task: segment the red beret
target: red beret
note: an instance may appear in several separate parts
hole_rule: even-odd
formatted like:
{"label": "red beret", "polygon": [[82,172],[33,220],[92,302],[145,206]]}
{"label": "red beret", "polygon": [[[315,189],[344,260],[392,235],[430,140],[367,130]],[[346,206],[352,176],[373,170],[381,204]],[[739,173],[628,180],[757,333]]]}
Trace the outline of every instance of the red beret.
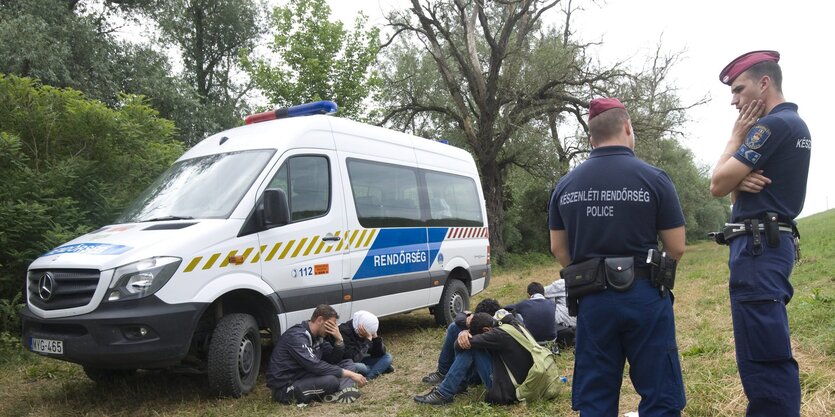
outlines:
{"label": "red beret", "polygon": [[599,114],[611,109],[616,108],[620,108],[625,109],[625,106],[616,98],[598,98],[591,101],[589,105],[589,111],[588,120],[590,121]]}
{"label": "red beret", "polygon": [[778,62],[780,57],[779,52],[768,50],[759,50],[744,54],[730,62],[720,73],[719,77],[721,82],[730,86],[736,78],[752,66],[760,62],[771,61]]}

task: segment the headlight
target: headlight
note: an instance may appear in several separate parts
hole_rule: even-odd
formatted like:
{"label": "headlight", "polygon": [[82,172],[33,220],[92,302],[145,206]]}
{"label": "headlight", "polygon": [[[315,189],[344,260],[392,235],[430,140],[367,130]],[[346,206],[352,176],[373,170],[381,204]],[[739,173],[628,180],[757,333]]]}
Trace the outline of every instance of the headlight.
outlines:
{"label": "headlight", "polygon": [[142,298],[151,295],[164,286],[177,270],[181,262],[181,258],[171,257],[153,257],[129,264],[116,269],[110,284],[106,301],[116,301]]}

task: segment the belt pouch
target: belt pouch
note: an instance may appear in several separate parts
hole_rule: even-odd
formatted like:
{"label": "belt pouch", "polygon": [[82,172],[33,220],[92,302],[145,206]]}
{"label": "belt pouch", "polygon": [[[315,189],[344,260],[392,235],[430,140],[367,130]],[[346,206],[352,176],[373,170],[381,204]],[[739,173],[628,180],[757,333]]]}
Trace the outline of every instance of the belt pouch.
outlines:
{"label": "belt pouch", "polygon": [[593,258],[586,261],[576,264],[569,265],[561,270],[560,274],[565,281],[567,296],[576,299],[588,294],[598,292],[604,290],[606,286],[605,274],[602,270],[603,258]]}
{"label": "belt pouch", "polygon": [[778,217],[777,213],[771,212],[766,212],[764,222],[764,230],[766,238],[766,243],[768,247],[774,248],[779,247],[780,241],[780,237]]}
{"label": "belt pouch", "polygon": [[634,284],[634,257],[618,257],[616,258],[605,258],[605,271],[607,284],[616,290],[621,292],[629,290]]}

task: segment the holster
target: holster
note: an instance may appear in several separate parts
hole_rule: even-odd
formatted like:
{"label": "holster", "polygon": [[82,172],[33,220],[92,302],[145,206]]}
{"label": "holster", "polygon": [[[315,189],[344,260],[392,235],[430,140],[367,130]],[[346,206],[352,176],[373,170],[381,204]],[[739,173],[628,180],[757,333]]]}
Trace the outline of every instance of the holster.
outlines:
{"label": "holster", "polygon": [[675,259],[669,258],[663,253],[661,253],[651,248],[648,254],[647,263],[651,265],[650,272],[651,283],[654,287],[658,288],[662,296],[665,296],[668,292],[674,288],[677,263]]}
{"label": "holster", "polygon": [[764,230],[766,238],[766,243],[769,247],[774,248],[779,247],[780,241],[780,235],[778,217],[777,213],[771,212],[766,212],[764,222]]}
{"label": "holster", "polygon": [[593,258],[585,261],[567,266],[560,271],[560,275],[565,281],[569,314],[576,317],[579,298],[592,293],[603,291],[606,287],[605,273],[603,270],[604,258]]}
{"label": "holster", "polygon": [[609,286],[618,291],[623,292],[632,288],[635,279],[634,272],[634,257],[605,258],[604,264],[605,266],[606,281]]}

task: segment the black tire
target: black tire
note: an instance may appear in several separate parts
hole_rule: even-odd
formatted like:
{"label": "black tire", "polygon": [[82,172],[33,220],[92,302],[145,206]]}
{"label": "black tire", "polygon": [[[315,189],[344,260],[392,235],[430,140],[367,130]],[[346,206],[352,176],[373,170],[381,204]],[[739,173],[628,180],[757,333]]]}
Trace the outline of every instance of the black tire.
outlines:
{"label": "black tire", "polygon": [[447,280],[446,286],[443,292],[440,300],[438,304],[434,309],[434,316],[436,323],[442,326],[447,326],[454,321],[457,314],[469,309],[469,293],[464,283],[456,279]]}
{"label": "black tire", "polygon": [[87,366],[83,366],[83,369],[88,378],[97,383],[108,383],[127,378],[136,374],[136,369],[111,369],[99,368]]}
{"label": "black tire", "polygon": [[210,344],[208,358],[208,381],[211,392],[216,395],[223,397],[239,397],[250,392],[254,385],[258,375],[261,359],[261,343],[258,325],[254,317],[250,315],[237,313],[225,316],[219,321],[214,330]]}

